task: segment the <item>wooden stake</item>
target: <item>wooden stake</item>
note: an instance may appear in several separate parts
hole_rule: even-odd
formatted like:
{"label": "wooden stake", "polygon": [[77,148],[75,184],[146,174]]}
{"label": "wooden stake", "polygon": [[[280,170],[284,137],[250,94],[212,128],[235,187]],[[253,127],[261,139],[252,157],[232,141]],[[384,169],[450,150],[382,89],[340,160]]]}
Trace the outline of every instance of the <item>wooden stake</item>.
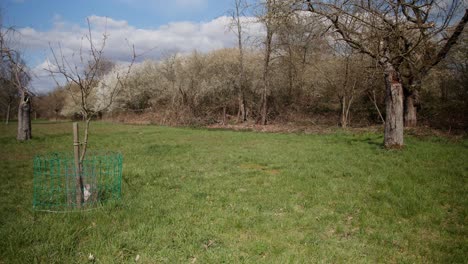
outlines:
{"label": "wooden stake", "polygon": [[75,169],[76,191],[76,204],[77,208],[81,208],[81,206],[83,199],[83,192],[81,174],[80,153],[79,132],[78,123],[74,121],[73,125],[74,147],[74,157]]}

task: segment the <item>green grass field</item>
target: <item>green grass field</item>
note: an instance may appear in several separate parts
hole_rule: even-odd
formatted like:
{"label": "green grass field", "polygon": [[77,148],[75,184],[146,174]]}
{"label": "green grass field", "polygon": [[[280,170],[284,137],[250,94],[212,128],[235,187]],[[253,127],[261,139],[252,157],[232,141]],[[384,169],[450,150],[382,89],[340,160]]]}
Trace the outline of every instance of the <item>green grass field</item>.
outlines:
{"label": "green grass field", "polygon": [[33,186],[32,161],[33,155],[55,151],[72,151],[71,123],[33,123],[33,141],[19,144],[15,139],[15,124],[0,126],[0,263],[87,263],[89,253],[93,254],[97,263],[134,263],[138,254],[140,263],[431,263],[465,263],[468,258],[467,220],[468,202],[468,139],[455,142],[441,138],[406,138],[407,147],[402,151],[387,151],[381,148],[382,135],[369,133],[353,134],[341,131],[327,135],[277,134],[100,123],[91,123],[90,148],[97,150],[116,150],[124,154],[122,200],[106,204],[95,210],[84,212],[55,213],[35,212],[32,208]]}

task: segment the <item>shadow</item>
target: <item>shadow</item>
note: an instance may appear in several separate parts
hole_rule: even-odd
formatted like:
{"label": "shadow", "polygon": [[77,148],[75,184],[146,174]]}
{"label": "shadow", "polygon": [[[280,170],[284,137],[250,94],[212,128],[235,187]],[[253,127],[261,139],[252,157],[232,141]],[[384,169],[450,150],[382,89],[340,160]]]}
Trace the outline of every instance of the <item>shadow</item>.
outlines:
{"label": "shadow", "polygon": [[32,125],[55,125],[60,124],[73,123],[74,121],[67,120],[65,121],[55,121],[39,120],[35,120],[37,121],[32,121]]}
{"label": "shadow", "polygon": [[385,149],[383,142],[383,139],[380,137],[371,138],[373,137],[367,137],[365,138],[354,138],[346,140],[348,143],[353,144],[351,143],[367,144],[370,146],[378,147],[380,149]]}

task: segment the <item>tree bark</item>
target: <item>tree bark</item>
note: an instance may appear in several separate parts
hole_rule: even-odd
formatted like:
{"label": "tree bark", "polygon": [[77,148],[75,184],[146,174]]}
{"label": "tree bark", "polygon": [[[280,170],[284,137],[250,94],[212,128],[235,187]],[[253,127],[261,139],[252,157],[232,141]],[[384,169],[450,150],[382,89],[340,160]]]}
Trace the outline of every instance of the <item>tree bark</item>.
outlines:
{"label": "tree bark", "polygon": [[23,91],[20,97],[20,101],[18,109],[18,123],[17,140],[22,141],[26,141],[31,139],[32,137],[31,120],[31,98],[29,94],[27,92]]}
{"label": "tree bark", "polygon": [[405,95],[405,106],[404,119],[404,123],[405,127],[416,127],[417,125],[417,108],[418,94],[418,90],[414,90]]}
{"label": "tree bark", "polygon": [[387,148],[402,148],[404,144],[404,133],[403,110],[403,89],[399,73],[389,62],[385,62],[385,67],[386,103],[386,118],[384,134],[384,146]]}

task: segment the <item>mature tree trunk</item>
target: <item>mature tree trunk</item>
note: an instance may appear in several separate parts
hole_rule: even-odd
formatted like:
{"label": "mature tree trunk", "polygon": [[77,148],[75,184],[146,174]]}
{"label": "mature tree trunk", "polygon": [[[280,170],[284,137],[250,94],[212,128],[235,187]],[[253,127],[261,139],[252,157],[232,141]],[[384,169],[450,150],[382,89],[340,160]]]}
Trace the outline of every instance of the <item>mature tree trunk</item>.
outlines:
{"label": "mature tree trunk", "polygon": [[23,91],[21,94],[20,101],[18,109],[18,123],[17,140],[22,141],[30,140],[32,138],[31,121],[31,99],[30,95],[26,92]]}
{"label": "mature tree trunk", "polygon": [[404,121],[405,127],[416,127],[417,125],[417,110],[418,94],[418,90],[414,90],[405,94],[405,102]]}
{"label": "mature tree trunk", "polygon": [[384,134],[384,144],[386,148],[399,148],[403,147],[404,141],[403,142],[404,136],[403,108],[403,89],[401,81],[399,72],[387,61],[384,66],[385,66],[385,71],[386,101],[386,118]]}

